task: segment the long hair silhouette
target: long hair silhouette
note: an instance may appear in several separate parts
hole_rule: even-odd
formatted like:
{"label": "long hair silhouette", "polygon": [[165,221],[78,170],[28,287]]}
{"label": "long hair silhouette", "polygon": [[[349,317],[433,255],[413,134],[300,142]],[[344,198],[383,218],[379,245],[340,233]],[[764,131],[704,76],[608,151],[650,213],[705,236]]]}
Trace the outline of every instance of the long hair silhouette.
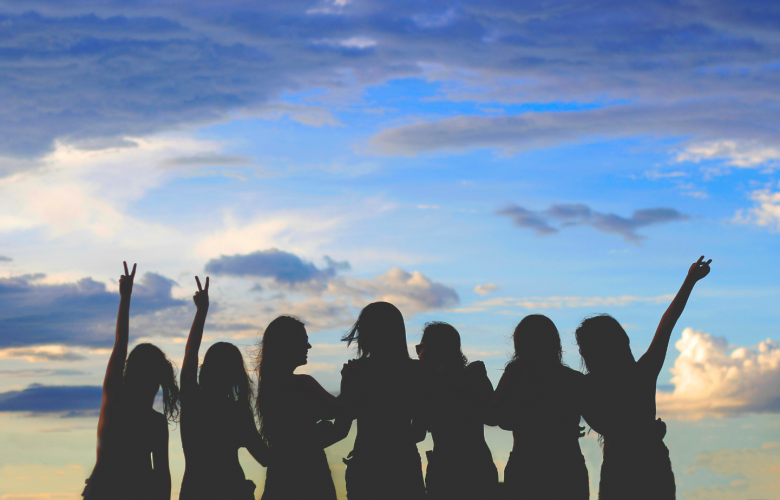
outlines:
{"label": "long hair silhouette", "polygon": [[215,343],[208,349],[198,377],[198,356],[209,305],[209,278],[204,289],[196,276],[198,291],[193,298],[197,308],[186,346],[181,381],[181,436],[185,459],[185,470],[180,493],[180,500],[211,500],[219,498],[229,498],[233,500],[254,500],[255,483],[246,479],[238,458],[238,449],[244,446],[261,465],[267,462],[268,451],[257,430],[252,409],[252,394],[250,380],[240,351],[235,345],[224,342]]}
{"label": "long hair silhouette", "polygon": [[329,466],[323,448],[333,443],[333,425],[328,421],[337,417],[340,409],[340,403],[336,397],[328,393],[310,375],[294,375],[295,368],[307,364],[307,352],[311,347],[304,324],[299,319],[289,316],[281,316],[272,321],[266,328],[264,332],[257,361],[257,370],[259,381],[257,408],[263,438],[270,449],[273,458],[268,468],[262,500],[335,500],[336,494]]}
{"label": "long hair silhouette", "polygon": [[424,413],[434,444],[434,449],[427,452],[428,462],[425,479],[428,499],[437,500],[466,500],[477,499],[492,500],[497,496],[498,474],[490,450],[484,439],[484,425],[493,395],[493,388],[484,365],[480,360],[469,364],[461,348],[460,334],[452,325],[442,322],[430,322],[425,325],[420,344],[416,346],[418,356],[425,370],[425,399],[427,403]]}
{"label": "long hair silhouette", "polygon": [[358,429],[354,447],[347,460],[346,481],[348,497],[352,500],[419,499],[425,496],[420,457],[415,444],[424,438],[426,429],[415,425],[415,419],[419,423],[422,411],[421,371],[417,361],[410,359],[406,342],[406,332],[402,314],[395,306],[386,302],[376,302],[366,306],[361,312],[356,322],[342,340],[357,347],[358,358],[347,363],[342,371],[341,398],[347,406],[349,414],[357,419]]}
{"label": "long hair silhouette", "polygon": [[542,500],[568,499],[573,500],[587,499],[589,495],[588,472],[579,445],[582,404],[583,375],[565,365],[559,331],[553,322],[545,315],[533,314],[522,319],[513,332],[514,353],[497,388],[494,401],[496,411],[495,422],[503,429],[513,431],[514,445],[504,472],[504,487],[508,497],[527,497]]}
{"label": "long hair silhouette", "polygon": [[171,422],[178,422],[180,410],[179,389],[173,364],[159,348],[150,343],[140,343],[128,355],[124,370],[123,379],[124,389],[128,395],[135,395],[143,400],[148,399],[148,395],[156,394],[161,390],[163,412],[167,420]]}
{"label": "long hair silhouette", "polygon": [[376,359],[395,361],[406,359],[410,359],[406,342],[406,331],[403,317],[400,311],[393,305],[387,302],[375,302],[364,307],[354,325],[342,339],[349,345],[356,344],[358,358],[372,357]]}
{"label": "long hair silhouette", "polygon": [[[129,311],[136,265],[130,273],[124,262],[125,273],[119,280],[120,301],[117,318],[115,341],[106,371],[98,428],[98,443],[96,464],[82,494],[87,500],[153,498],[170,498],[171,482],[168,461],[168,423],[177,421],[179,413],[179,396],[174,367],[161,350],[152,344],[144,343],[138,345],[127,355],[129,336]],[[157,413],[153,408],[155,398],[162,387],[164,414]]]}
{"label": "long hair silhouette", "polygon": [[589,317],[582,322],[575,333],[584,365],[588,372],[585,386],[587,390],[583,414],[587,423],[603,437],[603,457],[599,490],[599,500],[614,500],[628,498],[643,500],[673,500],[677,492],[668,450],[663,442],[666,426],[660,419],[656,420],[656,382],[663,365],[672,332],[685,307],[696,282],[708,275],[710,261],[704,262],[702,257],[691,265],[682,286],[661,319],[651,344],[645,354],[636,362],[631,350],[629,337],[617,320],[606,314]]}

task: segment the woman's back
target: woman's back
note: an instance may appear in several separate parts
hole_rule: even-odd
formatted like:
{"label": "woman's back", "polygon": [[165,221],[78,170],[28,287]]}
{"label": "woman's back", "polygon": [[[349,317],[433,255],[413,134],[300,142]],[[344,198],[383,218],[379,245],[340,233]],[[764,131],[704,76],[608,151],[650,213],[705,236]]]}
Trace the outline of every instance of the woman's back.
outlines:
{"label": "woman's back", "polygon": [[578,450],[579,425],[582,411],[584,375],[566,366],[558,365],[547,370],[513,374],[514,380],[507,390],[506,401],[500,424],[503,428],[510,429],[515,432],[515,448],[519,445],[526,447],[547,447],[553,442],[575,444]]}
{"label": "woman's back", "polygon": [[484,413],[491,401],[493,390],[482,362],[475,362],[454,373],[448,371],[428,374],[427,404],[430,423],[430,429],[436,450],[462,450],[485,446],[484,435]]}
{"label": "woman's back", "polygon": [[254,419],[251,409],[227,398],[212,399],[198,390],[196,394],[182,393],[181,428],[182,445],[186,460],[185,474],[182,486],[182,492],[192,486],[217,479],[221,481],[243,481],[245,477],[238,458],[238,449],[247,445],[247,436],[256,430]]}
{"label": "woman's back", "polygon": [[419,415],[422,402],[422,376],[421,367],[418,361],[409,359],[402,359],[394,363],[365,358],[349,361],[345,368],[342,384],[342,391],[357,421],[358,431],[355,444],[355,450],[368,451],[380,448],[415,447],[412,432],[412,419]]}

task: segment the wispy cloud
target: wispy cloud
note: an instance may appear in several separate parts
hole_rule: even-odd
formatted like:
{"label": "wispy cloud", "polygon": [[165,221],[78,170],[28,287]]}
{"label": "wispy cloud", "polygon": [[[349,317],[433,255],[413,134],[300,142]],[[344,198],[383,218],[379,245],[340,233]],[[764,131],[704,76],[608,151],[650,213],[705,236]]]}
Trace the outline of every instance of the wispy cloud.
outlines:
{"label": "wispy cloud", "polygon": [[626,295],[620,296],[596,297],[565,296],[533,297],[514,298],[510,297],[499,297],[475,302],[465,308],[464,312],[472,312],[485,311],[496,308],[510,309],[519,308],[530,310],[572,308],[586,308],[622,307],[638,303],[657,304],[666,303],[673,299],[674,295],[667,294],[654,297],[642,297]]}
{"label": "wispy cloud", "polygon": [[[532,230],[538,235],[542,236],[557,233],[562,228],[583,225],[589,226],[601,232],[617,234],[623,237],[626,241],[637,244],[644,238],[634,232],[640,228],[657,224],[688,219],[688,216],[670,208],[654,208],[637,210],[628,218],[613,214],[605,214],[594,211],[588,206],[580,204],[573,204],[567,205],[560,204],[551,206],[547,211],[531,211],[517,205],[509,205],[496,211],[496,214],[510,218],[515,226]],[[558,222],[560,226],[552,226],[553,221]]]}

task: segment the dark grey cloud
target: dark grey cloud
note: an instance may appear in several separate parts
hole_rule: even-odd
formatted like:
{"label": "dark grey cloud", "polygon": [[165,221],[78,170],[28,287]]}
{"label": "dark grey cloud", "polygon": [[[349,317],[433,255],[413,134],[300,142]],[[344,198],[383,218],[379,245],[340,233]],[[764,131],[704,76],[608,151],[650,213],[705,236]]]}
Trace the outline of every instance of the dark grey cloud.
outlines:
{"label": "dark grey cloud", "polygon": [[0,412],[51,413],[65,413],[69,415],[91,413],[100,409],[102,398],[102,388],[98,386],[46,386],[38,384],[33,384],[22,390],[0,393]]}
{"label": "dark grey cloud", "polygon": [[0,255],[0,262],[11,262],[14,260],[11,258],[6,256]]}
{"label": "dark grey cloud", "polygon": [[[777,103],[780,8],[776,1],[705,0],[624,2],[616,0],[585,3],[574,0],[482,0],[417,2],[410,0],[394,2],[313,0],[280,2],[224,1],[216,5],[205,0],[158,2],[150,0],[61,2],[34,0],[0,1],[0,77],[3,81],[0,96],[5,104],[0,112],[0,154],[32,157],[50,150],[55,140],[96,146],[102,141],[222,121],[241,113],[260,113],[284,94],[319,88],[340,90],[380,83],[393,78],[424,75],[443,83],[442,96],[452,99],[491,101],[611,101],[624,99],[647,104],[665,103],[676,117],[674,103],[705,100],[714,112],[726,105],[742,111],[746,121],[771,127],[777,121],[752,113],[757,102],[773,110]],[[684,130],[684,135],[698,136],[697,121]]]}
{"label": "dark grey cloud", "polygon": [[[561,228],[580,225],[586,225],[602,232],[620,235],[628,242],[638,244],[645,237],[636,234],[636,230],[652,225],[689,219],[689,217],[672,208],[653,208],[636,210],[629,218],[613,214],[605,214],[594,211],[586,205],[580,204],[557,204],[544,211],[531,211],[517,205],[511,204],[501,209],[497,210],[495,214],[510,218],[515,226],[530,229],[540,236],[547,235],[559,232]],[[559,228],[552,225],[556,222],[560,223]]]}
{"label": "dark grey cloud", "polygon": [[250,276],[271,278],[278,283],[287,286],[293,286],[315,282],[323,283],[334,277],[339,270],[347,270],[351,268],[348,262],[337,262],[325,255],[326,267],[321,269],[291,253],[272,248],[247,254],[238,254],[230,256],[223,255],[217,259],[212,259],[205,265],[205,272],[214,275],[229,275],[246,277]]}
{"label": "dark grey cloud", "polygon": [[161,167],[166,168],[192,167],[211,166],[241,166],[253,163],[253,158],[244,155],[236,154],[229,155],[213,153],[204,153],[196,155],[183,157],[172,158],[162,162]]}
{"label": "dark grey cloud", "polygon": [[[104,284],[87,277],[75,283],[51,285],[38,283],[43,274],[35,274],[0,279],[0,348],[17,347],[54,343],[70,345],[109,346],[113,344],[115,318],[119,299],[118,293],[107,291]],[[170,294],[175,282],[163,276],[153,273],[146,273],[134,286],[131,310],[132,315],[145,315],[186,305],[189,301],[174,299]]]}

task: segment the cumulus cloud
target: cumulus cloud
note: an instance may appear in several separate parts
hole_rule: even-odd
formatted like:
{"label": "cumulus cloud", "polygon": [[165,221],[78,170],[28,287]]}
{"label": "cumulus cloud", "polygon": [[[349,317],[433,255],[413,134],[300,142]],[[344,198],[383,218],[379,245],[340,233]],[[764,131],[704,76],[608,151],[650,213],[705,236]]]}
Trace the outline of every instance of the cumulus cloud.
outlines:
{"label": "cumulus cloud", "polygon": [[[40,282],[44,274],[0,278],[0,330],[3,334],[0,338],[0,347],[20,348],[27,346],[53,344],[99,346],[113,344],[113,329],[119,297],[118,293],[106,291],[106,285],[89,278],[84,278],[75,283],[45,284]],[[142,316],[186,305],[187,301],[172,298],[171,291],[176,282],[155,273],[145,273],[134,285],[132,307],[133,313]]]}
{"label": "cumulus cloud", "polygon": [[[129,4],[98,0],[73,4],[38,1],[20,3],[6,2],[2,7],[4,46],[10,62],[3,71],[3,101],[9,104],[0,111],[0,151],[7,155],[36,155],[52,147],[56,139],[73,143],[126,137],[220,121],[252,113],[259,114],[283,94],[322,88],[337,90],[380,83],[396,77],[423,76],[446,83],[441,95],[450,99],[525,102],[618,99],[679,103],[701,98],[712,111],[711,124],[699,114],[686,126],[670,129],[670,133],[699,137],[717,125],[728,131],[713,139],[733,139],[728,106],[749,116],[752,122],[772,128],[775,121],[752,113],[753,103],[774,107],[779,76],[774,66],[780,50],[772,22],[778,7],[768,2],[756,8],[723,1],[685,4],[684,14],[660,0],[631,4],[610,3],[611,16],[603,16],[604,4],[586,5],[570,0],[550,4],[537,2],[515,3],[470,0],[456,6],[415,2],[287,2],[280,4],[234,0],[222,3],[218,14],[201,1],[165,3],[143,1]],[[642,113],[634,121],[616,120],[608,130],[596,123],[593,133],[652,133],[666,130]],[[686,115],[684,105],[660,112],[677,120]]]}
{"label": "cumulus cloud", "polygon": [[661,414],[683,419],[698,419],[708,415],[721,416],[747,413],[780,412],[780,349],[777,342],[768,339],[754,347],[731,348],[725,338],[686,328],[674,346],[680,352],[672,369],[673,377],[671,381],[675,388],[672,393],[657,393],[658,409]]}
{"label": "cumulus cloud", "polygon": [[98,386],[46,386],[38,384],[33,384],[22,390],[0,393],[0,412],[53,413],[65,413],[69,415],[92,413],[100,409],[102,398],[102,388]]}
{"label": "cumulus cloud", "polygon": [[[635,234],[637,229],[657,224],[688,219],[688,216],[670,208],[655,208],[636,210],[629,219],[615,214],[605,214],[594,211],[586,205],[578,204],[560,204],[552,205],[547,211],[531,211],[519,206],[512,204],[496,211],[496,214],[510,218],[515,226],[532,230],[538,235],[542,236],[557,233],[561,228],[582,225],[587,225],[601,232],[617,234],[629,242],[637,244],[645,237]],[[557,228],[551,224],[556,221],[560,224]]]}
{"label": "cumulus cloud", "polygon": [[240,254],[229,256],[223,255],[217,259],[212,259],[205,265],[205,271],[213,275],[228,275],[244,277],[259,277],[272,278],[276,283],[293,287],[302,284],[311,284],[315,286],[324,287],[327,281],[336,276],[337,271],[350,269],[349,262],[338,262],[325,255],[326,267],[323,269],[317,268],[314,264],[305,261],[296,255],[273,248],[244,255]]}
{"label": "cumulus cloud", "polygon": [[328,287],[328,292],[334,294],[345,294],[351,296],[359,307],[373,301],[386,301],[392,303],[404,312],[413,314],[435,309],[441,309],[455,306],[459,304],[459,297],[454,288],[432,280],[418,271],[409,272],[397,267],[393,267],[383,274],[377,276],[373,279],[354,279],[335,281]]}
{"label": "cumulus cloud", "polygon": [[490,283],[482,285],[478,285],[474,288],[474,292],[479,295],[484,296],[488,295],[498,289],[497,285],[493,283]]}

